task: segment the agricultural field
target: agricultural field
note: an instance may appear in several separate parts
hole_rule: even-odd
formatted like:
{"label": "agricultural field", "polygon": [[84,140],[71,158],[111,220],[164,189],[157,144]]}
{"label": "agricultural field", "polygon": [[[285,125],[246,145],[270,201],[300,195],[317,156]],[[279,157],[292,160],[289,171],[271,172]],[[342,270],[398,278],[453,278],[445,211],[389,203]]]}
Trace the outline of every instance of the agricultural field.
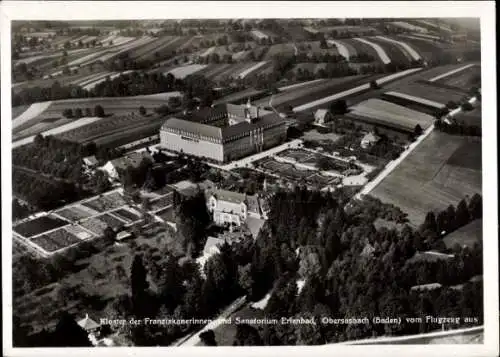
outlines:
{"label": "agricultural field", "polygon": [[164,74],[168,74],[168,73],[172,74],[175,78],[182,79],[203,69],[208,65],[196,64],[189,64],[191,65],[186,65],[177,67],[170,70],[164,73]]}
{"label": "agricultural field", "polygon": [[453,249],[456,244],[461,247],[466,246],[471,248],[475,245],[473,244],[482,242],[483,230],[482,219],[477,219],[464,226],[457,229],[444,237],[443,241],[448,249]]}
{"label": "agricultural field", "polygon": [[444,84],[444,85],[458,88],[466,90],[474,86],[479,87],[481,86],[481,66],[472,66],[468,68],[445,77],[436,81],[436,83]]}
{"label": "agricultural field", "polygon": [[403,53],[406,57],[408,61],[418,61],[422,59],[421,55],[418,52],[418,51],[409,44],[404,41],[391,38],[383,36],[377,36],[376,38],[386,42],[389,43],[395,44]]}
{"label": "agricultural field", "polygon": [[117,192],[112,192],[112,193],[101,196],[82,203],[85,206],[102,213],[108,211],[118,208],[126,204],[126,202],[121,194]]}
{"label": "agricultural field", "polygon": [[430,31],[427,28],[415,25],[407,22],[401,21],[395,21],[390,23],[391,24],[397,27],[414,32],[426,33]]}
{"label": "agricultural field", "polygon": [[[386,40],[387,37],[382,36],[382,38],[378,37],[372,37],[365,39],[370,42],[381,47],[385,52],[389,58],[391,62],[396,63],[402,63],[406,64],[411,63],[414,59],[408,51],[404,49],[402,45]],[[414,50],[413,54],[418,55]],[[378,54],[382,57],[383,59],[382,54]]]}
{"label": "agricultural field", "polygon": [[434,118],[432,116],[422,113],[413,110],[399,105],[382,100],[373,98],[358,104],[350,108],[350,112],[346,116],[355,118],[358,117],[365,118],[374,124],[378,124],[408,131],[413,131],[416,125],[420,125],[421,128],[425,130],[427,128],[434,122]]}
{"label": "agricultural field", "polygon": [[125,116],[123,117],[114,117],[106,119],[102,119],[95,122],[68,130],[57,135],[60,138],[74,142],[85,143],[91,141],[99,142],[104,145],[112,143],[119,146],[126,138],[125,143],[130,142],[132,138],[137,140],[137,138],[150,136],[155,133],[155,130],[161,128],[161,119],[156,119],[146,118],[138,116]]}
{"label": "agricultural field", "polygon": [[379,55],[375,49],[370,45],[362,41],[360,41],[350,38],[352,39],[346,39],[334,40],[340,43],[346,47],[348,51],[350,56],[358,56],[363,53],[369,55],[374,58],[377,63],[383,63]]}
{"label": "agricultural field", "polygon": [[[314,82],[279,93],[272,96],[272,106],[278,110],[283,110],[290,106],[295,107],[332,94],[336,92],[340,92],[348,89],[353,88],[374,78],[376,76],[357,75],[355,76],[342,77],[340,78],[326,79]],[[271,96],[255,101],[255,105],[268,106]]]}
{"label": "agricultural field", "polygon": [[45,232],[51,230],[61,227],[69,223],[65,221],[52,215],[46,215],[23,222],[14,226],[13,231],[24,237],[28,238]]}
{"label": "agricultural field", "polygon": [[439,211],[447,208],[450,204],[455,205],[467,195],[471,196],[477,193],[481,193],[481,141],[477,138],[454,136],[434,131],[393,171],[378,185],[369,193],[384,202],[393,204],[401,208],[403,212],[408,213],[408,218],[412,225],[417,226],[423,223],[426,214],[430,211]]}
{"label": "agricultural field", "polygon": [[391,58],[384,47],[383,47],[375,41],[372,40],[372,38],[368,39],[362,38],[354,38],[355,41],[365,44],[373,48],[381,62],[385,64],[388,64],[392,62]]}
{"label": "agricultural field", "polygon": [[409,96],[416,97],[415,101],[419,102],[418,98],[421,98],[425,100],[434,102],[442,105],[446,105],[450,101],[458,103],[467,96],[461,91],[456,91],[446,88],[442,88],[429,84],[421,83],[411,83],[406,85],[399,88],[394,92]]}
{"label": "agricultural field", "polygon": [[318,30],[326,35],[328,35],[334,38],[338,36],[342,37],[351,35],[354,36],[366,36],[375,34],[378,32],[375,28],[366,26],[338,25],[340,26],[334,26],[320,27]]}
{"label": "agricultural field", "polygon": [[126,97],[114,98],[110,97],[69,99],[36,103],[30,106],[21,116],[14,119],[13,124],[13,133],[15,134],[45,120],[65,119],[62,114],[65,109],[70,109],[81,108],[84,114],[86,109],[90,109],[92,114],[96,105],[101,105],[104,111],[107,116],[114,115],[126,115],[132,113],[139,113],[139,106],[144,106],[146,110],[150,112],[154,109],[164,104],[163,98],[159,98],[144,96],[134,96],[132,97]]}

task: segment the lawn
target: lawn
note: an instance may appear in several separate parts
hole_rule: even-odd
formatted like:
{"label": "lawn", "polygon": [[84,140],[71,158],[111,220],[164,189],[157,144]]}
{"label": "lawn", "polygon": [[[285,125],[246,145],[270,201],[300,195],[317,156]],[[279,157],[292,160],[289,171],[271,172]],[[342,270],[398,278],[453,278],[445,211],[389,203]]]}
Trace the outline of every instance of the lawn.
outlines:
{"label": "lawn", "polygon": [[67,224],[67,222],[56,217],[52,215],[47,215],[24,222],[17,225],[13,227],[14,231],[22,236],[27,237],[31,237],[56,228],[61,227]]}
{"label": "lawn", "polygon": [[99,212],[92,209],[91,208],[80,205],[74,205],[76,206],[67,207],[55,212],[57,214],[71,221],[75,222],[88,217],[99,214]]}
{"label": "lawn", "polygon": [[482,241],[483,231],[482,219],[477,219],[460,228],[444,237],[443,240],[447,248],[452,249],[457,244],[461,247],[466,246],[472,248],[477,241],[478,243]]}
{"label": "lawn", "polygon": [[476,126],[482,127],[482,111],[481,106],[477,106],[471,111],[463,111],[457,114],[454,118],[458,123],[463,123],[467,125]]}
{"label": "lawn", "polygon": [[[408,218],[413,225],[417,226],[423,223],[426,214],[430,211],[439,211],[445,209],[451,204],[455,205],[467,195],[471,196],[482,191],[481,174],[481,169],[470,165],[470,159],[461,157],[460,154],[468,150],[475,153],[476,158],[480,158],[480,139],[456,136],[435,131],[428,136],[415,150],[370,193],[384,202],[393,204],[401,208],[403,212],[408,213]],[[476,159],[478,164],[482,161]]]}

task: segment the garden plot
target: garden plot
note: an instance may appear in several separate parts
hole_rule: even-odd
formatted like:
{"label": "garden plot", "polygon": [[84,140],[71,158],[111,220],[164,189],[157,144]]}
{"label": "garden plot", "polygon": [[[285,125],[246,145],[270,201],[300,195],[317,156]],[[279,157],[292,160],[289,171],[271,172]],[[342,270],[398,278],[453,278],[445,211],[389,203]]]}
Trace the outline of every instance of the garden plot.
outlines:
{"label": "garden plot", "polygon": [[64,208],[55,212],[56,214],[69,220],[74,222],[99,214],[99,212],[88,207],[79,204],[77,205]]}
{"label": "garden plot", "polygon": [[414,50],[411,46],[404,42],[395,40],[393,39],[382,36],[376,36],[376,38],[396,44],[409,54],[413,60],[417,61],[421,59],[421,57],[418,53],[418,52]]}
{"label": "garden plot", "polygon": [[66,226],[63,228],[81,240],[84,240],[89,239],[94,237],[94,235],[80,226],[76,224]]}
{"label": "garden plot", "polygon": [[170,206],[170,207],[160,210],[155,213],[156,216],[160,217],[163,221],[168,222],[175,223],[175,210],[173,206]]}
{"label": "garden plot", "polygon": [[115,230],[122,228],[125,224],[125,221],[123,221],[115,216],[111,214],[105,214],[97,217],[94,218],[96,218],[103,222],[109,227],[110,227]]}
{"label": "garden plot", "polygon": [[[481,193],[482,188],[481,159],[481,139],[468,137],[456,136],[434,131],[413,151],[385,178],[369,193],[385,202],[393,204],[401,208],[403,212],[408,213],[409,220],[415,226],[422,224],[428,211],[436,212],[446,209],[450,204],[455,205],[467,195],[471,197],[476,193]],[[469,155],[463,156],[466,151]]]}
{"label": "garden plot", "polygon": [[172,205],[173,205],[173,193],[169,193],[165,195],[155,199],[150,202],[151,209],[149,209],[153,212],[163,209]]}
{"label": "garden plot", "polygon": [[92,209],[100,212],[104,212],[112,210],[120,207],[126,205],[126,202],[121,194],[117,192],[112,192],[114,193],[104,195],[102,196],[83,203],[81,204]]}
{"label": "garden plot", "polygon": [[411,131],[418,125],[424,130],[433,123],[434,119],[431,115],[424,114],[407,108],[403,106],[397,105],[383,100],[372,98],[358,104],[350,108],[350,112],[346,116],[360,117],[370,119],[375,124],[379,124]]}
{"label": "garden plot", "polygon": [[70,246],[81,242],[81,239],[71,233],[62,227],[61,229],[56,230],[38,237],[31,239],[31,243],[32,242],[38,245],[43,249],[49,252],[53,252],[60,249],[65,248]]}
{"label": "garden plot", "polygon": [[141,218],[141,214],[135,210],[131,208],[127,207],[122,207],[122,208],[112,211],[111,213],[115,216],[128,223],[138,222]]}
{"label": "garden plot", "polygon": [[378,44],[368,40],[361,38],[354,38],[355,41],[361,42],[372,47],[376,52],[380,59],[384,64],[388,64],[391,63],[391,60],[384,49]]}
{"label": "garden plot", "polygon": [[28,238],[63,226],[69,223],[53,215],[47,215],[28,220],[16,225],[13,227],[13,231],[24,237]]}
{"label": "garden plot", "polygon": [[97,218],[90,218],[80,223],[81,226],[97,235],[97,236],[101,236],[103,235],[106,228],[108,228],[108,224],[104,222]]}

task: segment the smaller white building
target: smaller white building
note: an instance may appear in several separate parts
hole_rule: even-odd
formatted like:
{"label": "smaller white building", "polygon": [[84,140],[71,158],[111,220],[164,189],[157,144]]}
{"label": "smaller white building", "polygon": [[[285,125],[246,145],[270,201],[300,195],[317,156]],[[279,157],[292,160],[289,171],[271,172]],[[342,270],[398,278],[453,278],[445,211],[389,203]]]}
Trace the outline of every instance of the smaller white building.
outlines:
{"label": "smaller white building", "polygon": [[237,226],[241,226],[249,216],[257,218],[262,218],[263,216],[260,206],[259,197],[256,195],[251,196],[241,193],[224,190],[215,190],[211,191],[207,191],[207,204],[209,212],[213,214],[213,221],[218,225],[232,224]]}
{"label": "smaller white building", "polygon": [[328,109],[317,109],[314,115],[314,124],[321,125],[323,125],[333,120],[333,116]]}
{"label": "smaller white building", "polygon": [[111,160],[101,167],[101,170],[105,171],[108,175],[110,179],[114,180],[118,180],[119,178],[120,171],[122,171],[129,167],[137,168],[141,163],[143,159],[147,159],[153,161],[151,155],[146,151],[137,151],[139,152],[134,152],[126,156]]}
{"label": "smaller white building", "polygon": [[363,137],[361,141],[361,147],[365,149],[366,149],[372,146],[377,143],[380,139],[381,138],[372,132],[370,132]]}

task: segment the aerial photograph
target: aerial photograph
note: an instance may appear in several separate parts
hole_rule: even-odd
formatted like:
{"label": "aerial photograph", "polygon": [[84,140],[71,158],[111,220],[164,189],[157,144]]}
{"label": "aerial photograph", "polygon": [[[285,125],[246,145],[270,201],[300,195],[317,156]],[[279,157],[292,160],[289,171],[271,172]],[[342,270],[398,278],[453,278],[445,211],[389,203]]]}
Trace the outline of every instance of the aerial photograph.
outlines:
{"label": "aerial photograph", "polygon": [[12,203],[12,226],[12,254],[12,347],[229,346],[286,346],[344,344],[484,344],[481,52],[480,18],[402,18],[263,18],[48,21],[11,21]]}

